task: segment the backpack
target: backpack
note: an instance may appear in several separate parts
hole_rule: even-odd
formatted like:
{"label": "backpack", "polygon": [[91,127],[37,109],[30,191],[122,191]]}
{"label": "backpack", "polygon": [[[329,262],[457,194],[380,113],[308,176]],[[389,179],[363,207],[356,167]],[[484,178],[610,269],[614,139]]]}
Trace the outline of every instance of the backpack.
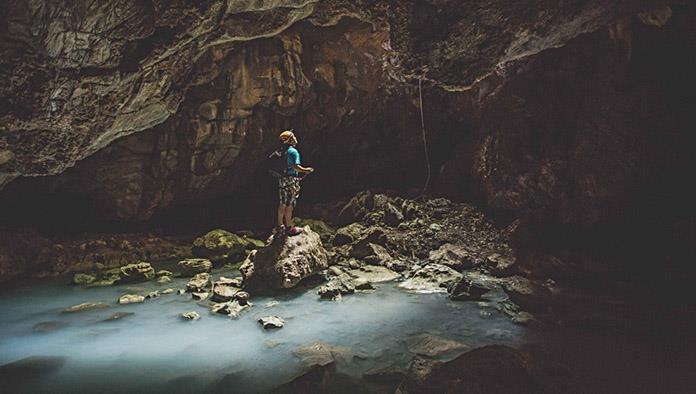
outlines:
{"label": "backpack", "polygon": [[287,176],[287,147],[283,146],[274,151],[267,157],[266,161],[266,165],[267,171],[271,176],[275,178],[279,178]]}

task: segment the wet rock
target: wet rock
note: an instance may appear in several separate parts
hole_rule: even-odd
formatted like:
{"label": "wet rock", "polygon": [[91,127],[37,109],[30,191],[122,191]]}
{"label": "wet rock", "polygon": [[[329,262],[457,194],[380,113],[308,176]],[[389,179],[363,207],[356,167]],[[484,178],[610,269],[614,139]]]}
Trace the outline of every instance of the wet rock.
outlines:
{"label": "wet rock", "polygon": [[294,287],[302,279],[318,273],[328,267],[328,255],[322,244],[319,235],[305,225],[300,234],[292,237],[279,237],[273,240],[269,246],[259,249],[252,261],[248,259],[240,268],[246,285],[251,288],[280,289]]}
{"label": "wet rock", "polygon": [[265,304],[264,305],[265,308],[271,308],[276,306],[280,304],[280,302],[276,300],[271,300],[273,301],[270,301]]}
{"label": "wet rock", "polygon": [[507,346],[493,345],[471,350],[450,361],[429,366],[421,370],[421,379],[409,378],[401,389],[402,392],[415,393],[465,392],[470,393],[527,393],[540,392],[540,388],[536,386],[533,374],[533,367],[528,357],[520,351]]}
{"label": "wet rock", "polygon": [[343,273],[330,279],[328,283],[320,287],[317,292],[322,299],[330,299],[335,300],[340,299],[342,295],[353,294],[355,291],[355,285],[352,280],[351,276],[345,273]]}
{"label": "wet rock", "polygon": [[4,384],[4,390],[10,390],[7,392],[20,392],[18,385],[44,377],[60,369],[66,363],[66,358],[54,356],[30,356],[17,361],[5,364],[0,366],[0,379]]}
{"label": "wet rock", "polygon": [[145,301],[145,297],[141,295],[126,294],[121,296],[118,300],[119,305],[120,304],[124,304],[141,303]]}
{"label": "wet rock", "polygon": [[300,359],[301,363],[306,366],[312,366],[316,365],[323,366],[334,364],[337,362],[344,363],[351,359],[352,354],[349,349],[331,345],[321,342],[315,342],[310,344],[304,345],[295,350],[293,354]]}
{"label": "wet rock", "polygon": [[252,307],[251,303],[247,302],[243,304],[236,300],[227,302],[215,304],[211,306],[211,312],[220,314],[227,315],[231,318],[235,318],[239,316],[243,311]]}
{"label": "wet rock", "polygon": [[160,293],[163,295],[171,294],[174,293],[174,289],[170,288],[169,288],[162,290]]}
{"label": "wet rock", "polygon": [[358,269],[350,270],[347,273],[352,277],[356,287],[361,286],[365,283],[378,283],[392,281],[402,276],[386,267],[370,265],[366,265]]}
{"label": "wet rock", "polygon": [[432,334],[424,333],[407,339],[407,347],[410,352],[419,355],[431,357],[438,357],[448,355],[466,350],[468,346],[458,341],[453,340],[440,337]]}
{"label": "wet rock", "polygon": [[211,293],[205,292],[193,292],[192,295],[192,299],[197,300],[204,300],[208,298],[210,294]]}
{"label": "wet rock", "polygon": [[105,319],[102,320],[102,322],[110,322],[122,319],[126,317],[134,315],[134,313],[132,312],[116,312],[111,315]]}
{"label": "wet rock", "polygon": [[186,291],[191,292],[203,292],[211,286],[210,274],[206,273],[199,273],[194,276],[186,285]]}
{"label": "wet rock", "polygon": [[459,271],[472,268],[474,264],[472,257],[467,249],[464,246],[447,243],[442,245],[439,249],[430,252],[428,260],[432,263],[445,265]]}
{"label": "wet rock", "polygon": [[36,324],[32,327],[33,331],[41,333],[47,333],[56,331],[61,329],[68,325],[68,322],[58,321],[50,321],[46,322],[41,322]]}
{"label": "wet rock", "polygon": [[67,313],[72,313],[88,311],[98,309],[103,309],[111,306],[105,303],[101,302],[94,303],[88,302],[72,306],[68,308],[63,310],[62,312]]}
{"label": "wet rock", "polygon": [[187,277],[191,277],[197,274],[202,273],[209,273],[212,269],[213,265],[211,261],[207,259],[201,258],[195,258],[193,259],[186,259],[178,262],[177,266],[182,276]]}
{"label": "wet rock", "polygon": [[144,262],[140,262],[138,263],[130,264],[120,267],[119,282],[124,283],[132,283],[146,281],[153,279],[155,276],[155,272],[150,263]]}
{"label": "wet rock", "polygon": [[157,283],[162,284],[169,283],[173,281],[172,277],[170,276],[160,276],[156,281]]}
{"label": "wet rock", "polygon": [[516,313],[511,319],[512,323],[523,325],[527,325],[535,321],[536,320],[534,316],[530,313],[528,312],[523,311]]}
{"label": "wet rock", "polygon": [[428,264],[425,266],[415,271],[412,276],[399,284],[399,287],[409,290],[421,292],[445,292],[461,280],[462,274],[446,266],[439,264]]}
{"label": "wet rock", "polygon": [[482,295],[486,293],[500,288],[500,279],[475,271],[468,271],[463,273],[463,275],[460,281],[450,288],[450,297],[454,300],[480,300]]}
{"label": "wet rock", "polygon": [[384,384],[400,382],[404,379],[406,375],[406,371],[402,368],[398,366],[394,365],[387,365],[389,366],[376,367],[371,369],[367,371],[362,375],[365,380]]}
{"label": "wet rock", "polygon": [[258,322],[262,325],[264,329],[268,329],[281,328],[284,326],[284,321],[281,317],[277,316],[265,316],[267,317],[262,317],[258,319]]}
{"label": "wet rock", "polygon": [[238,235],[222,229],[217,229],[209,232],[203,236],[196,239],[193,244],[192,251],[195,256],[208,259],[217,264],[236,263],[242,260],[248,250],[255,249],[265,244],[261,241]]}
{"label": "wet rock", "polygon": [[156,272],[156,277],[161,278],[159,277],[167,276],[171,277],[174,275],[171,271],[165,270],[160,270]]}
{"label": "wet rock", "polygon": [[228,284],[230,282],[223,282],[220,281],[213,283],[213,291],[212,300],[218,302],[225,302],[230,301],[236,297],[234,296],[242,290],[238,287],[234,287]]}
{"label": "wet rock", "polygon": [[[406,387],[413,387],[422,385],[434,370],[444,362],[419,356],[413,358],[409,364],[407,375],[407,382]],[[406,392],[408,391],[401,390],[401,392]]]}
{"label": "wet rock", "polygon": [[87,285],[92,283],[96,281],[98,279],[94,276],[89,274],[81,273],[77,273],[73,276],[72,281],[72,283],[76,285]]}
{"label": "wet rock", "polygon": [[145,296],[146,299],[150,299],[157,298],[160,296],[160,292],[158,291],[154,291],[147,293]]}
{"label": "wet rock", "polygon": [[[323,241],[328,241],[332,235],[335,231],[331,226],[327,225],[324,221],[317,219],[306,219],[298,217],[294,217],[292,220],[293,225],[299,227],[309,226],[312,230],[318,234]],[[262,247],[263,245],[258,246]]]}
{"label": "wet rock", "polygon": [[182,313],[179,315],[182,319],[189,320],[199,320],[201,317],[199,313],[195,311],[191,311],[189,312]]}

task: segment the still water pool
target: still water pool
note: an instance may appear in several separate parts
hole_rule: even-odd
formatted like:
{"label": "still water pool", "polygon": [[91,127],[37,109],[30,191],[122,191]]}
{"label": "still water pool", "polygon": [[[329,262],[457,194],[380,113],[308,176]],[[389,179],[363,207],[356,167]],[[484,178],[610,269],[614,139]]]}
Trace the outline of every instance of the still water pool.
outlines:
{"label": "still water pool", "polygon": [[[85,288],[66,284],[67,280],[53,279],[0,293],[0,364],[6,364],[32,356],[53,357],[46,367],[0,372],[3,387],[12,389],[4,392],[244,392],[264,392],[292,379],[304,370],[303,362],[296,352],[299,347],[318,342],[341,348],[351,355],[338,360],[337,369],[340,374],[358,381],[365,371],[387,365],[406,366],[417,350],[412,345],[428,335],[461,342],[470,348],[493,343],[518,344],[528,341],[528,333],[495,309],[483,309],[474,302],[452,302],[444,294],[421,294],[402,291],[394,282],[378,284],[376,290],[347,296],[339,301],[320,301],[315,286],[307,285],[278,296],[252,296],[253,307],[235,319],[212,314],[203,303],[191,299],[191,294],[171,294],[148,300],[141,304],[117,305],[118,296],[128,293],[142,294],[154,290],[185,288],[186,279],[177,279],[167,285],[148,283],[97,288]],[[276,315],[285,319],[285,328],[265,331],[257,322],[258,317]],[[108,308],[74,313],[63,313],[64,308],[85,302],[102,302],[110,304]],[[196,310],[202,317],[197,321],[185,321],[178,314]],[[107,319],[118,311],[133,313],[112,322]],[[451,358],[462,350],[432,356],[438,358]],[[386,387],[366,385],[363,390],[379,392]],[[214,275],[234,276],[234,272],[216,271]]]}

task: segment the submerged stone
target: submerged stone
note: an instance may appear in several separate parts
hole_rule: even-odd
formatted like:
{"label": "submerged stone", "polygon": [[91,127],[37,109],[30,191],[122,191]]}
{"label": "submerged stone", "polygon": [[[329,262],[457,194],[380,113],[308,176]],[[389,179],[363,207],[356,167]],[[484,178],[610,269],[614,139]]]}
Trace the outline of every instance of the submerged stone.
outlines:
{"label": "submerged stone", "polygon": [[101,302],[94,303],[88,302],[87,303],[83,303],[72,306],[63,310],[62,312],[67,313],[71,313],[82,312],[97,309],[101,309],[110,307],[111,306],[105,303]]}
{"label": "submerged stone", "polygon": [[59,321],[49,321],[45,322],[41,322],[36,324],[32,327],[33,331],[41,333],[46,333],[56,331],[63,328],[69,324],[67,322]]}
{"label": "submerged stone", "polygon": [[115,312],[110,316],[103,320],[101,321],[104,322],[110,322],[122,319],[123,318],[134,315],[134,313],[132,312]]}
{"label": "submerged stone", "polygon": [[201,317],[199,313],[195,311],[191,311],[189,312],[182,313],[179,315],[182,319],[189,320],[199,320]]}

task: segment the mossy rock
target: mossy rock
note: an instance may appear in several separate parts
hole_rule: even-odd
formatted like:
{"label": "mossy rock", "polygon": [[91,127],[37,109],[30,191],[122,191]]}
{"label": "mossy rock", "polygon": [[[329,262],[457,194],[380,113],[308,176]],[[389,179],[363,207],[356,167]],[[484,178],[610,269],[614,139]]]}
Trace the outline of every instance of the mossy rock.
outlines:
{"label": "mossy rock", "polygon": [[197,257],[206,258],[217,264],[234,263],[243,260],[248,250],[258,248],[264,246],[263,242],[247,236],[238,235],[222,229],[217,229],[211,231],[195,240],[192,249],[193,254]]}
{"label": "mossy rock", "polygon": [[306,219],[298,217],[294,217],[292,220],[293,225],[300,227],[309,226],[314,232],[318,233],[323,240],[332,235],[335,231],[331,226],[327,225],[324,221],[316,219]]}
{"label": "mossy rock", "polygon": [[120,270],[119,277],[120,277],[119,282],[124,283],[131,283],[152,280],[155,276],[155,271],[150,263],[144,262],[130,264],[120,267],[119,272]]}
{"label": "mossy rock", "polygon": [[96,281],[97,279],[94,275],[83,273],[77,273],[73,276],[72,281],[72,283],[76,285],[88,285]]}

